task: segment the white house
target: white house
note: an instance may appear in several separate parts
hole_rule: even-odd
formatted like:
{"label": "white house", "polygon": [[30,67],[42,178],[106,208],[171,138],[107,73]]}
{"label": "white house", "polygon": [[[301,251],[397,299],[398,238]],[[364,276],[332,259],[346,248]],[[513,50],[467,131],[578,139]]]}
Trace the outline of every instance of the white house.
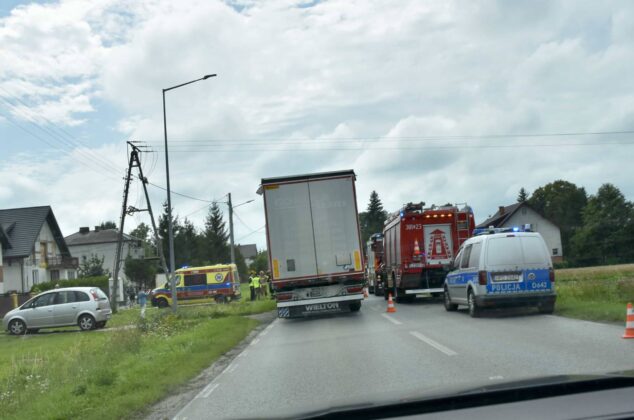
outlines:
{"label": "white house", "polygon": [[237,247],[241,254],[244,258],[246,266],[249,267],[254,261],[258,253],[256,244],[248,244],[242,245],[238,244]]}
{"label": "white house", "polygon": [[[91,231],[89,227],[81,227],[78,232],[68,236],[65,239],[69,249],[73,256],[79,259],[80,264],[94,255],[103,260],[103,268],[108,270],[111,275],[114,271],[114,265],[116,254],[119,233],[117,229],[101,229],[96,225],[94,231]],[[144,248],[141,240],[128,234],[124,234],[119,275],[119,279],[128,280],[124,272],[125,260],[129,255],[135,259],[139,259],[144,258]]]}
{"label": "white house", "polygon": [[497,213],[477,226],[478,228],[497,227],[507,227],[522,226],[527,224],[531,225],[533,231],[539,232],[544,239],[549,249],[553,262],[561,262],[563,259],[563,253],[560,230],[558,226],[540,214],[525,202],[521,203],[516,203],[506,207],[500,206]]}
{"label": "white house", "polygon": [[78,265],[78,259],[72,257],[50,206],[41,206],[37,207],[21,208],[0,210],[0,293],[15,291],[21,293],[28,292],[34,284],[50,281],[75,278]]}

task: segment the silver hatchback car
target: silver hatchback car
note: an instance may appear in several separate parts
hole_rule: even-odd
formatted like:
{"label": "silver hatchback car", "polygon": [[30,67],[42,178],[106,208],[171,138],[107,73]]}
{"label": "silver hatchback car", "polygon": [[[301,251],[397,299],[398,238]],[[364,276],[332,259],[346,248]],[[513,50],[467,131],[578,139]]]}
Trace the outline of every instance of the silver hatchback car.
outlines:
{"label": "silver hatchback car", "polygon": [[108,297],[102,290],[96,287],[72,287],[56,289],[39,294],[4,316],[3,323],[4,329],[15,335],[20,335],[29,332],[36,332],[42,328],[59,327],[77,325],[84,331],[105,327],[106,323],[111,317],[112,313]]}

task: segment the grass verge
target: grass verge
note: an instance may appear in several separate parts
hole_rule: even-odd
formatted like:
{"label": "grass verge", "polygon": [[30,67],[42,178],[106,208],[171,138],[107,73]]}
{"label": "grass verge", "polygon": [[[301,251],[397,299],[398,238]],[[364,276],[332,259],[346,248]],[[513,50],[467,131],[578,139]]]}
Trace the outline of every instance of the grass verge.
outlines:
{"label": "grass verge", "polygon": [[141,414],[146,407],[159,400],[196,375],[237,344],[257,325],[258,321],[241,316],[270,310],[274,305],[273,300],[180,308],[178,315],[168,310],[147,310],[145,319],[141,320],[137,309],[122,311],[114,316],[111,324],[116,326],[133,324],[134,328],[83,333],[65,330],[20,337],[0,335],[0,411],[5,419],[51,418],[120,419]]}
{"label": "grass verge", "polygon": [[595,321],[614,322],[624,322],[626,306],[628,302],[634,303],[634,264],[622,265],[568,269],[556,270],[556,289],[558,294],[556,306],[556,314],[569,317]]}

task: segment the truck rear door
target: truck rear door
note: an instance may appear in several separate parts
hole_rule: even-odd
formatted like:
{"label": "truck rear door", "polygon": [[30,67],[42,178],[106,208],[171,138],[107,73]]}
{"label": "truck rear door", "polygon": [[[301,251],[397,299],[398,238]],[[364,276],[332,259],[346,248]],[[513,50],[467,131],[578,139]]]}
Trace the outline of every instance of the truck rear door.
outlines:
{"label": "truck rear door", "polygon": [[317,275],[317,267],[312,222],[309,189],[308,182],[298,182],[285,184],[269,185],[264,187],[268,234],[272,265],[273,276],[275,280],[312,276]]}
{"label": "truck rear door", "polygon": [[342,178],[310,181],[309,188],[315,244],[316,261],[318,274],[333,274],[337,273],[362,272],[361,251],[353,183],[352,177]]}

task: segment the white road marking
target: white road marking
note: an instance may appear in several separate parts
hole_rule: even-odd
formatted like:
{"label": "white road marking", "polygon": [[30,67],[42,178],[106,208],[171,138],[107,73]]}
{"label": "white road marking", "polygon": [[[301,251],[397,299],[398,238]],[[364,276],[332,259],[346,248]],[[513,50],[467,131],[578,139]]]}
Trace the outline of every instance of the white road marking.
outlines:
{"label": "white road marking", "polygon": [[211,394],[219,385],[220,384],[216,383],[210,388],[209,389],[206,393],[202,395],[202,398],[206,398],[210,396]]}
{"label": "white road marking", "polygon": [[255,345],[261,340],[259,338],[255,338],[251,343],[250,345],[254,346]]}
{"label": "white road marking", "polygon": [[422,341],[441,352],[449,356],[454,356],[458,354],[456,352],[424,335],[421,333],[414,331],[410,331],[411,335]]}
{"label": "white road marking", "polygon": [[399,321],[391,317],[391,316],[384,313],[383,312],[382,316],[389,320],[391,322],[396,325],[402,325],[402,322]]}
{"label": "white road marking", "polygon": [[244,357],[248,354],[248,350],[245,350],[236,357]]}
{"label": "white road marking", "polygon": [[238,364],[237,363],[230,365],[230,370],[229,368],[227,372],[230,373],[234,372],[235,370],[238,366]]}
{"label": "white road marking", "polygon": [[497,376],[493,376],[489,377],[489,380],[501,380],[505,378],[501,375],[495,375]]}

